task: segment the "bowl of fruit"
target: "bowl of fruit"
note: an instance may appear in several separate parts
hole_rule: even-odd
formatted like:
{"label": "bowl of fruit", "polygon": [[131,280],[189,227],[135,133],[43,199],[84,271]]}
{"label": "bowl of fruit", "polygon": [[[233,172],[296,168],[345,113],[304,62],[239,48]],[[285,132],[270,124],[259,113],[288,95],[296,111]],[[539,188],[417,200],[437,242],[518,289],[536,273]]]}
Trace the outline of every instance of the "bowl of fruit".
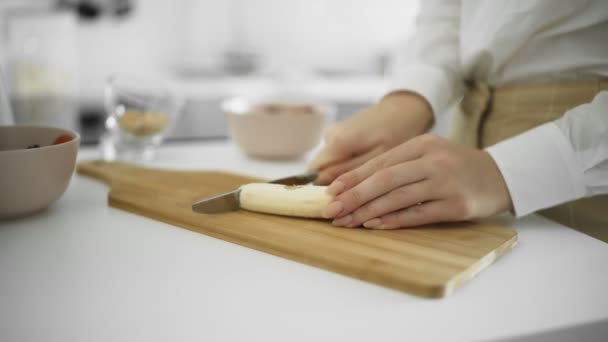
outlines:
{"label": "bowl of fruit", "polygon": [[66,190],[75,167],[80,138],[77,132],[60,128],[36,126],[0,126],[0,180],[0,219],[24,216],[45,209],[62,195]]}

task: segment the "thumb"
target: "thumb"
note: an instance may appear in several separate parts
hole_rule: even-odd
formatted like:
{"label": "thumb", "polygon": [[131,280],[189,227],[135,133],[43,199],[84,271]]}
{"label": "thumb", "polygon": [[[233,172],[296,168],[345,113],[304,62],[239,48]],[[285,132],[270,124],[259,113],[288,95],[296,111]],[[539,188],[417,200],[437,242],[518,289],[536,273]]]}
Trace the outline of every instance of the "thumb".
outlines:
{"label": "thumb", "polygon": [[314,159],[310,162],[308,166],[309,170],[317,170],[317,171],[322,169],[328,165],[339,160],[336,155],[328,145],[325,145]]}
{"label": "thumb", "polygon": [[355,132],[346,129],[340,125],[335,125],[325,134],[325,145],[309,165],[309,169],[314,170],[321,170],[331,164],[349,159],[362,152],[366,149],[367,142]]}

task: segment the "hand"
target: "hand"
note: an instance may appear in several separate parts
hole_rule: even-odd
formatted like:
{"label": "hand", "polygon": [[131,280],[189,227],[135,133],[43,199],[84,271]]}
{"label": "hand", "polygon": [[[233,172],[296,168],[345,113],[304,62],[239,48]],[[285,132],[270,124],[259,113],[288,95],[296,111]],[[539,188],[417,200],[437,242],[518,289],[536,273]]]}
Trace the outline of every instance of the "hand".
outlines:
{"label": "hand", "polygon": [[326,145],[309,167],[321,171],[315,183],[324,185],[328,184],[338,176],[359,166],[372,158],[409,139],[425,132],[431,127],[433,120],[432,110],[426,101],[420,96],[409,92],[399,91],[388,94],[377,104],[365,109],[346,120],[336,124],[328,131],[325,137]]}
{"label": "hand", "polygon": [[460,221],[489,216],[512,209],[512,203],[504,180],[493,159],[487,152],[451,142],[428,133],[414,138],[376,157],[359,167],[336,178],[328,188],[328,192],[335,197],[323,213],[326,218],[334,218],[334,225],[350,227],[364,226],[368,228],[389,229],[417,226],[426,224],[449,221]]}

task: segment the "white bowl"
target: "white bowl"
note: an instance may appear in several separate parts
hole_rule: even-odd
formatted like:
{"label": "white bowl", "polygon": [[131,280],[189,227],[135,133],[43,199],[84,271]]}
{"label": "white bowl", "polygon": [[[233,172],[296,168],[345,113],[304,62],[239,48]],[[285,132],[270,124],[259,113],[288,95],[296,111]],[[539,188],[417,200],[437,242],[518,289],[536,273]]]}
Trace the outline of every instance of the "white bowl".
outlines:
{"label": "white bowl", "polygon": [[227,100],[222,103],[222,108],[226,116],[230,136],[244,152],[253,157],[269,159],[292,159],[299,158],[319,144],[323,131],[327,124],[334,120],[335,114],[335,109],[333,105],[311,101],[279,99],[250,99],[238,97]]}
{"label": "white bowl", "polygon": [[[38,211],[47,207],[61,196],[66,189],[73,173],[80,139],[78,133],[70,130],[49,127],[27,126],[0,126],[0,218],[5,218],[23,216]],[[72,140],[54,145],[55,139],[64,134],[71,135]],[[36,145],[40,147],[27,148]]]}

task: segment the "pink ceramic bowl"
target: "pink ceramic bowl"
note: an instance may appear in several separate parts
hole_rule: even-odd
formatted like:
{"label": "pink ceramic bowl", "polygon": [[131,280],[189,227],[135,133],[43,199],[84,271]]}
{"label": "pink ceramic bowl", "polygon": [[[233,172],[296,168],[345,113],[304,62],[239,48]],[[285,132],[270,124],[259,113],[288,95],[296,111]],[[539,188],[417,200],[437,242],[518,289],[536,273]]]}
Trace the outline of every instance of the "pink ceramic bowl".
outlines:
{"label": "pink ceramic bowl", "polygon": [[[61,196],[67,188],[74,169],[80,138],[77,132],[59,128],[28,126],[0,126],[0,218],[8,218],[22,216],[44,209]],[[58,138],[63,135],[71,136],[70,140],[54,144]]]}
{"label": "pink ceramic bowl", "polygon": [[335,108],[331,105],[308,101],[261,99],[232,98],[222,103],[222,108],[226,116],[230,135],[237,145],[250,156],[267,159],[297,159],[318,145],[321,140],[323,131],[327,124],[334,120]]}

